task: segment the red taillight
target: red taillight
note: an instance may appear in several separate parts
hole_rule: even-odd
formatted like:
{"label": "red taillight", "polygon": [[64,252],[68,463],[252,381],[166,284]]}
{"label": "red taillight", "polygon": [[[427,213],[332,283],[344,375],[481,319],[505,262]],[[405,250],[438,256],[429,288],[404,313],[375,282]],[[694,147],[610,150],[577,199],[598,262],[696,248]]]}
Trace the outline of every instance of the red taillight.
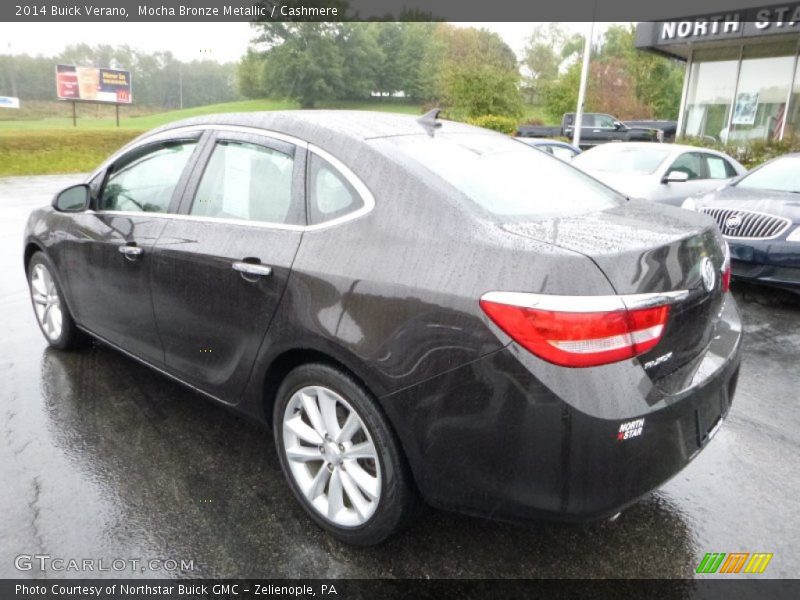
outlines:
{"label": "red taillight", "polygon": [[[611,363],[634,357],[650,350],[657,345],[661,338],[669,315],[669,297],[663,296],[664,303],[638,308],[627,308],[621,297],[598,297],[598,304],[605,306],[597,311],[591,308],[592,297],[580,297],[580,311],[564,310],[553,310],[524,303],[515,302],[513,298],[525,295],[513,294],[491,293],[484,296],[480,302],[481,308],[491,320],[516,342],[537,356],[549,362],[566,367],[587,367]],[[507,297],[512,299],[512,303],[502,302]],[[618,302],[608,300],[618,298]]]}
{"label": "red taillight", "polygon": [[731,262],[729,244],[725,242],[724,250],[725,250],[724,260],[722,268],[722,289],[723,293],[728,292],[730,288],[731,272]]}

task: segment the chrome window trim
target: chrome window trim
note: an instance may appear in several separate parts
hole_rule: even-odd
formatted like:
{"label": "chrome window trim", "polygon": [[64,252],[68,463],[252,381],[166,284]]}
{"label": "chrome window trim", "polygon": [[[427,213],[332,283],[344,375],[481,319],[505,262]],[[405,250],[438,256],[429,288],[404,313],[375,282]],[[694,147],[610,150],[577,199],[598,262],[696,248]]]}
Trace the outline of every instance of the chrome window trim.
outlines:
{"label": "chrome window trim", "polygon": [[328,221],[313,225],[306,226],[306,229],[312,231],[335,225],[344,222],[355,219],[368,213],[374,208],[375,204],[374,197],[366,186],[350,169],[334,156],[309,142],[308,147],[308,151],[318,156],[327,162],[333,167],[352,185],[363,201],[363,206],[355,211]]}
{"label": "chrome window trim", "polygon": [[544,294],[521,292],[506,292],[494,291],[483,294],[480,300],[518,307],[559,312],[606,312],[641,309],[673,303],[686,299],[690,293],[687,289],[676,291],[623,295],[581,296]]}
{"label": "chrome window trim", "polygon": [[301,225],[284,224],[245,220],[180,214],[139,211],[90,210],[78,214],[91,214],[99,216],[139,217],[150,218],[148,217],[185,221],[204,222],[214,224],[224,224],[271,229],[277,229],[295,231],[305,231],[309,227]]}
{"label": "chrome window trim", "polygon": [[89,210],[84,213],[101,215],[136,216],[148,215],[161,218],[236,225],[296,231],[316,231],[336,226],[368,214],[375,206],[374,196],[357,175],[340,160],[328,152],[308,142],[293,136],[258,127],[226,125],[203,124],[180,127],[158,132],[139,140],[134,144],[124,147],[108,159],[85,180],[87,184],[117,158],[144,145],[173,138],[182,134],[197,133],[201,134],[206,131],[223,131],[268,137],[295,145],[317,155],[332,165],[353,187],[362,199],[364,205],[355,211],[327,221],[313,225],[297,225],[260,221],[256,221],[167,213],[105,210]]}
{"label": "chrome window trim", "polygon": [[[120,157],[143,146],[156,142],[169,140],[175,136],[171,135],[178,131],[185,134],[192,133],[199,133],[202,137],[202,133],[206,130],[200,127],[195,126],[188,127],[154,133],[145,138],[142,138],[137,141],[133,141],[124,146],[108,158],[96,169],[87,177],[84,183],[88,183]],[[200,138],[192,141],[199,144]]]}

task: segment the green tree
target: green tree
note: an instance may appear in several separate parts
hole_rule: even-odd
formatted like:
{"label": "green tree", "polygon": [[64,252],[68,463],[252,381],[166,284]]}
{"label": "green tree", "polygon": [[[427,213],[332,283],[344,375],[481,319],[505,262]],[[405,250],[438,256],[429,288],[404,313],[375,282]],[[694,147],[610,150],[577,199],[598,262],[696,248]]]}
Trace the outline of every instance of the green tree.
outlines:
{"label": "green tree", "polygon": [[649,107],[656,118],[677,119],[685,67],[682,62],[640,50],[635,47],[635,27],[631,24],[626,25],[613,25],[605,32],[603,44],[597,59],[608,62],[618,58],[633,83],[636,97],[641,103]]}
{"label": "green tree", "polygon": [[[610,113],[621,118],[647,118],[676,119],[678,114],[684,69],[683,63],[640,50],[635,47],[635,26],[628,24],[610,26],[603,35],[602,42],[592,50],[592,57],[586,96],[585,111]],[[560,120],[563,112],[574,112],[576,108],[581,66],[575,61],[570,67],[562,71],[556,80],[543,94],[546,111],[553,120]],[[578,56],[578,43],[568,41],[563,48],[562,55]]]}
{"label": "green tree", "polygon": [[455,27],[441,23],[436,30],[435,39],[431,45],[429,57],[432,66],[430,91],[435,99],[444,105],[450,118],[464,119],[489,114],[501,116],[518,117],[522,114],[522,101],[518,86],[520,77],[515,54],[498,34],[482,29]]}
{"label": "green tree", "polygon": [[578,90],[580,81],[581,67],[581,63],[574,63],[550,85],[544,90],[543,97],[545,109],[548,115],[553,121],[560,122],[563,114],[569,112],[574,112],[577,104]]}
{"label": "green tree", "polygon": [[438,24],[429,22],[405,22],[400,24],[402,35],[402,44],[398,55],[392,57],[388,55],[386,61],[393,60],[398,65],[402,83],[398,89],[404,91],[407,98],[418,100],[422,100],[430,98],[426,93],[425,68],[425,59],[429,56],[436,29]]}
{"label": "green tree", "polygon": [[[385,54],[379,42],[379,37],[374,29],[370,30],[363,23],[343,23],[336,38],[336,47],[342,58],[342,77],[339,97],[351,99],[364,99],[370,97],[372,91],[381,89],[377,87],[385,61]],[[402,81],[395,74],[393,82],[387,82],[390,86],[401,85]],[[390,87],[380,91],[396,91]]]}
{"label": "green tree", "polygon": [[344,78],[345,71],[344,56],[337,41],[343,26],[339,23],[289,22],[283,23],[260,23],[261,34],[257,41],[266,45],[267,49],[264,53],[264,88],[267,95],[297,100],[303,108],[312,108],[319,101],[341,98],[346,89]]}
{"label": "green tree", "polygon": [[260,98],[266,95],[265,85],[263,80],[264,64],[264,60],[260,55],[249,48],[244,56],[236,67],[236,82],[239,93],[246,98]]}
{"label": "green tree", "polygon": [[377,45],[381,55],[373,57],[374,75],[374,90],[387,95],[403,90],[407,81],[406,65],[401,59],[405,45],[405,33],[400,23],[390,22],[376,22],[368,25],[368,33]]}

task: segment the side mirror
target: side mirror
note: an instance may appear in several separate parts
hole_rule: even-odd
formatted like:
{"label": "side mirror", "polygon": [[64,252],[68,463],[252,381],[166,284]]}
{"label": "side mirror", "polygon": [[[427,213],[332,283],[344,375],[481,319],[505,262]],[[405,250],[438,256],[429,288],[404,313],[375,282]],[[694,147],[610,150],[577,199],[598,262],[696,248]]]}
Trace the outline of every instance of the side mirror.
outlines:
{"label": "side mirror", "polygon": [[614,121],[613,125],[614,127],[614,129],[619,130],[623,128],[623,124],[619,121]]}
{"label": "side mirror", "polygon": [[688,181],[689,176],[686,172],[678,171],[671,171],[662,179],[662,183],[670,183],[675,182],[675,183]]}
{"label": "side mirror", "polygon": [[79,184],[64,189],[55,196],[52,203],[53,208],[60,212],[80,212],[85,210],[89,207],[90,195],[89,186],[86,184]]}

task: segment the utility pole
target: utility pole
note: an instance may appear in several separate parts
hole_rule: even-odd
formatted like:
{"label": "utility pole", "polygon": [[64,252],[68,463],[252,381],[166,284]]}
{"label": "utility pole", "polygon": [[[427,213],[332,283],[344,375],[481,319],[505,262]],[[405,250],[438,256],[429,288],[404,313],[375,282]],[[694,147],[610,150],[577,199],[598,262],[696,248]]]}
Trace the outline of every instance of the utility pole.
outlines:
{"label": "utility pole", "polygon": [[594,33],[594,19],[590,24],[589,33],[586,38],[583,57],[583,61],[579,89],[579,93],[573,132],[573,145],[579,147],[581,135],[583,112],[588,75],[589,71],[591,47]]}

